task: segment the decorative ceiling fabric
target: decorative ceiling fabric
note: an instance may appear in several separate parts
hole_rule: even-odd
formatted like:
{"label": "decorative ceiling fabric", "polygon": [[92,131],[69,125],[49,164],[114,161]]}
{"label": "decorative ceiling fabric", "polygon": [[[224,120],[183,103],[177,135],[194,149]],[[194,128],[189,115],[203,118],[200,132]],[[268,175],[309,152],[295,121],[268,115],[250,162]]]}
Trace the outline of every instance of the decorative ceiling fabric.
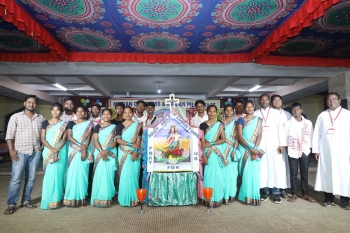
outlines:
{"label": "decorative ceiling fabric", "polygon": [[213,63],[252,62],[254,58],[261,63],[271,55],[275,57],[290,57],[307,56],[319,58],[330,58],[345,59],[350,57],[349,37],[350,25],[350,1],[344,0],[216,0],[14,0],[0,0],[0,55],[0,60],[12,53],[38,54],[51,53],[52,60],[111,62],[185,63]]}

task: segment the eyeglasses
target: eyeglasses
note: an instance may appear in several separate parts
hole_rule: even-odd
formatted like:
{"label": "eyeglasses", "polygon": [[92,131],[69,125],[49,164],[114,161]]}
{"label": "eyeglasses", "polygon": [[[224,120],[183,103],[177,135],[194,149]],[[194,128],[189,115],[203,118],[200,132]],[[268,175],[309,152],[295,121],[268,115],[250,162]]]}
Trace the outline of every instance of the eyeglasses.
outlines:
{"label": "eyeglasses", "polygon": [[330,99],[326,101],[327,103],[334,102],[338,101],[340,99],[336,98],[332,98],[334,99]]}

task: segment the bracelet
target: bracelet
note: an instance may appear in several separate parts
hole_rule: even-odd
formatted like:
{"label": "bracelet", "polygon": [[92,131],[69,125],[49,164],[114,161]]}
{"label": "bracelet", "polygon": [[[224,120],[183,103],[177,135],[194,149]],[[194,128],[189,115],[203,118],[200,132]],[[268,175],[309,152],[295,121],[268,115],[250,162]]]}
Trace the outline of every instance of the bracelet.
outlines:
{"label": "bracelet", "polygon": [[79,142],[76,143],[77,146],[81,146],[81,143]]}
{"label": "bracelet", "polygon": [[233,151],[235,152],[237,148],[235,147],[233,147]]}
{"label": "bracelet", "polygon": [[215,142],[210,142],[210,146],[212,146],[216,145]]}
{"label": "bracelet", "polygon": [[106,150],[109,152],[111,149],[111,147],[109,145]]}
{"label": "bracelet", "polygon": [[132,146],[132,144],[133,143],[129,142],[128,141],[127,146]]}
{"label": "bracelet", "polygon": [[134,149],[134,152],[138,153],[140,150],[138,149]]}
{"label": "bracelet", "polygon": [[95,148],[100,152],[103,150],[100,148]]}

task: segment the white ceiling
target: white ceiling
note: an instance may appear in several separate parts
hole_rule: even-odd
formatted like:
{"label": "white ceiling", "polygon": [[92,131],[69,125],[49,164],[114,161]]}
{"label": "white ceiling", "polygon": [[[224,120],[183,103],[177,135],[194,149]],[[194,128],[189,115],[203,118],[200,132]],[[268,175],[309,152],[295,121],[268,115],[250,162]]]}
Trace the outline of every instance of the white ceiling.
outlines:
{"label": "white ceiling", "polygon": [[[252,98],[257,97],[264,93],[271,94],[281,94],[286,102],[287,101],[327,90],[327,79],[340,73],[350,70],[345,68],[301,67],[291,67],[267,66],[248,63],[221,64],[164,64],[124,63],[69,63],[65,62],[53,63],[8,63],[0,62],[0,80],[11,80],[13,88],[14,82],[19,84],[13,90],[7,85],[0,83],[0,94],[21,98],[24,94],[20,87],[25,87],[54,97],[71,95],[75,96],[138,97],[162,97],[173,92],[179,97],[188,98],[202,98],[239,97],[243,96]],[[67,88],[69,91],[62,91],[51,84],[58,83]],[[252,92],[247,91],[256,85],[263,86],[256,91]],[[160,84],[161,94],[156,93]]]}

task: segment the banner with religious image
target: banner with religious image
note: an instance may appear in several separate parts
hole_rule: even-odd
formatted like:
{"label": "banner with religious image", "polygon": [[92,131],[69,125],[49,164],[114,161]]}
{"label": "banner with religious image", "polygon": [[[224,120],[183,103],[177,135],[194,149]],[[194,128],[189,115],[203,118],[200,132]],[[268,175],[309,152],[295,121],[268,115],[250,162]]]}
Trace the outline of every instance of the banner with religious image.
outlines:
{"label": "banner with religious image", "polygon": [[192,128],[173,108],[155,128],[148,128],[148,143],[147,172],[181,172],[186,171],[199,172],[199,167],[198,132],[198,128]]}
{"label": "banner with religious image", "polygon": [[[190,99],[183,99],[179,98],[179,103],[172,103],[172,107],[175,107],[176,112],[189,124],[190,122],[191,118],[195,116],[196,112],[195,104],[196,100]],[[154,114],[157,118],[157,122],[160,122],[169,112],[170,104],[166,104],[166,100],[162,99],[163,100],[151,98],[145,98],[141,100],[143,100],[147,103],[148,102],[155,102],[155,110]],[[131,106],[135,110],[136,106],[136,102],[141,99],[131,98],[111,98],[109,105],[110,107],[114,108],[119,101],[125,104],[125,106]],[[206,105],[206,107],[210,105],[216,105],[220,109],[220,100],[210,100],[205,99],[204,101]]]}

